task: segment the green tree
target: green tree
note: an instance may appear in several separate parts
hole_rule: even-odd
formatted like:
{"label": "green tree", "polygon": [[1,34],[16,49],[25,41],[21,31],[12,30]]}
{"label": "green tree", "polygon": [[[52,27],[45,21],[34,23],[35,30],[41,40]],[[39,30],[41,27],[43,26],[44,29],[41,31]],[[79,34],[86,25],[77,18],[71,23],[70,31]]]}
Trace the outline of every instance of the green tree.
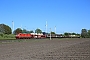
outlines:
{"label": "green tree", "polygon": [[18,29],[14,30],[14,34],[22,33],[22,29],[20,28],[16,28]]}
{"label": "green tree", "polygon": [[88,35],[87,29],[82,29],[81,32],[81,36],[82,38],[86,38]]}
{"label": "green tree", "polygon": [[77,33],[76,35],[79,36],[81,35]]}
{"label": "green tree", "polygon": [[7,25],[3,24],[0,24],[0,32],[6,34],[11,34],[12,33],[12,29]]}
{"label": "green tree", "polygon": [[34,33],[32,29],[31,31],[28,32],[30,33]]}
{"label": "green tree", "polygon": [[90,30],[88,30],[88,37],[90,37]]}
{"label": "green tree", "polygon": [[3,24],[0,24],[0,34],[3,34],[5,32],[3,26]]}
{"label": "green tree", "polygon": [[64,35],[67,36],[70,34],[66,32],[65,31]]}
{"label": "green tree", "polygon": [[34,33],[33,30],[29,31],[25,29],[24,30],[23,28],[22,33]]}
{"label": "green tree", "polygon": [[51,32],[51,34],[55,34],[55,32]]}
{"label": "green tree", "polygon": [[28,32],[25,28],[24,30],[23,28],[22,33],[28,33]]}
{"label": "green tree", "polygon": [[71,33],[72,35],[76,35],[76,33]]}
{"label": "green tree", "polygon": [[36,28],[35,33],[42,33],[42,30],[38,29],[37,30]]}

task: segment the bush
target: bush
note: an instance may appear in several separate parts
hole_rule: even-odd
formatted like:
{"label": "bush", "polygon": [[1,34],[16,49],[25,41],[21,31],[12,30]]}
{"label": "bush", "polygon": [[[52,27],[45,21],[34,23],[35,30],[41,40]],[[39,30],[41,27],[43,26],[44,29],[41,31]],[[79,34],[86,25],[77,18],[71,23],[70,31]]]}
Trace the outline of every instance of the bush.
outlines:
{"label": "bush", "polygon": [[5,36],[3,35],[5,34],[0,34],[1,37]]}
{"label": "bush", "polygon": [[4,38],[15,38],[15,35],[11,34],[8,35],[6,34],[5,33]]}

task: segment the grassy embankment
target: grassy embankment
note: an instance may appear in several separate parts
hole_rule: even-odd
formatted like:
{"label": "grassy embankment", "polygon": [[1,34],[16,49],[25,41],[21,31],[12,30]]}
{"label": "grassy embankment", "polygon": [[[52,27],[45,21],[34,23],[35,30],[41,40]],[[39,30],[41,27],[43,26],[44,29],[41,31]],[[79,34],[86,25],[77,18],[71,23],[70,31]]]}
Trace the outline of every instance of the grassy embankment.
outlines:
{"label": "grassy embankment", "polygon": [[0,34],[0,40],[5,39],[15,39],[15,35],[11,34],[7,35],[9,34]]}

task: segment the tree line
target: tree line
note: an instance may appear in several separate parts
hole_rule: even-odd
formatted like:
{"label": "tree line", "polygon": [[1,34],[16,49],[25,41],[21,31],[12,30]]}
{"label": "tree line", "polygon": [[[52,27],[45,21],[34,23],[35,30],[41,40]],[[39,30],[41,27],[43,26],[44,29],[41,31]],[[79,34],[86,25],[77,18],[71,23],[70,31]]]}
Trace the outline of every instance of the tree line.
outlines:
{"label": "tree line", "polygon": [[[34,33],[34,31],[32,30],[29,31],[25,29],[17,28],[18,29],[14,30],[13,34],[14,32],[14,34],[23,33]],[[42,33],[42,30],[41,30],[37,28],[35,31],[35,33]]]}
{"label": "tree line", "polygon": [[81,37],[86,38],[90,38],[90,30],[84,29],[82,29],[81,32]]}
{"label": "tree line", "polygon": [[[84,29],[82,29],[81,32],[81,34],[73,33],[65,32],[64,34],[65,36],[72,35],[77,35],[82,37],[83,38],[88,38],[89,37],[90,39],[90,30]],[[25,29],[18,28],[14,30],[13,33],[13,34],[24,33],[43,33],[42,30],[37,28],[35,31],[35,32],[32,30],[29,31]],[[11,27],[7,26],[9,25],[4,24],[0,24],[0,34],[12,34],[12,31]],[[52,31],[51,34],[56,34],[56,33]],[[50,34],[49,32],[48,34]],[[45,33],[45,32],[44,31],[44,33]]]}

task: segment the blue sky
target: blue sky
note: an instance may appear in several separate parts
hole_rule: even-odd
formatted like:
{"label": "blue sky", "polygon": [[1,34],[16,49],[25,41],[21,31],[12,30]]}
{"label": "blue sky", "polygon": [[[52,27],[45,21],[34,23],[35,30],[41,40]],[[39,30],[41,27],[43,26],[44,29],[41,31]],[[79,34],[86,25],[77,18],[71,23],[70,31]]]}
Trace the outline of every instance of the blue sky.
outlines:
{"label": "blue sky", "polygon": [[90,21],[90,0],[0,0],[0,24],[3,23],[10,26],[12,29],[12,21],[14,21],[14,29],[15,29],[22,26],[22,28],[24,28],[28,30],[36,30],[34,29],[39,28],[43,31],[46,31],[45,25],[47,20],[48,27],[47,25],[47,31],[50,32],[50,27],[53,32],[54,30],[55,25],[56,27],[56,31],[57,33],[70,32],[80,33],[82,28],[90,29],[90,23],[89,25]]}

